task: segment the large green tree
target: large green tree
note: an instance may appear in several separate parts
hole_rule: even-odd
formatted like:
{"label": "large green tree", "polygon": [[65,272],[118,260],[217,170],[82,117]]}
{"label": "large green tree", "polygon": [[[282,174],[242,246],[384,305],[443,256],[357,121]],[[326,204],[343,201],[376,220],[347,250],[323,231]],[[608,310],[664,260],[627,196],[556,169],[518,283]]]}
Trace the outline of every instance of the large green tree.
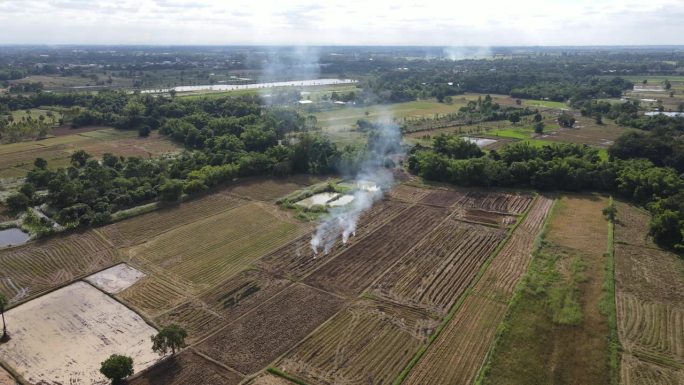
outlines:
{"label": "large green tree", "polygon": [[164,356],[171,349],[172,355],[185,346],[185,339],[187,336],[186,330],[176,324],[172,324],[165,327],[155,335],[151,336],[153,344],[152,350]]}
{"label": "large green tree", "polygon": [[111,380],[112,385],[117,385],[122,383],[124,378],[128,377],[134,373],[133,364],[133,359],[127,356],[112,354],[111,356],[101,363],[100,372],[107,378]]}

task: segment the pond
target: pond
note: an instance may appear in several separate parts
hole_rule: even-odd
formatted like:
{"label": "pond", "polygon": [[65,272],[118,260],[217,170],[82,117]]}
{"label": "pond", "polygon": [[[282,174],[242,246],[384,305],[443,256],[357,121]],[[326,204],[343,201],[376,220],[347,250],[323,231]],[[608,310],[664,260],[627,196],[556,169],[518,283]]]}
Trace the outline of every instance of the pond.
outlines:
{"label": "pond", "polygon": [[340,194],[336,193],[326,192],[324,193],[319,193],[311,196],[295,203],[297,205],[305,207],[310,208],[315,205],[325,205],[329,202],[337,198]]}
{"label": "pond", "polygon": [[28,241],[31,235],[17,228],[8,228],[10,229],[0,230],[0,247],[4,247],[12,245],[19,245],[24,243]]}
{"label": "pond", "polygon": [[473,137],[469,137],[464,136],[462,139],[471,143],[475,143],[478,147],[482,148],[497,142],[497,140],[491,139]]}
{"label": "pond", "polygon": [[[301,80],[277,82],[258,83],[250,84],[220,84],[208,85],[182,86],[172,87],[177,92],[185,92],[209,90],[214,91],[224,91],[241,90],[265,88],[285,87],[304,86],[334,85],[339,84],[350,84],[358,82],[352,79],[339,79],[327,78],[325,79],[319,79]],[[143,93],[157,93],[168,92],[170,89],[150,89],[141,91]]]}

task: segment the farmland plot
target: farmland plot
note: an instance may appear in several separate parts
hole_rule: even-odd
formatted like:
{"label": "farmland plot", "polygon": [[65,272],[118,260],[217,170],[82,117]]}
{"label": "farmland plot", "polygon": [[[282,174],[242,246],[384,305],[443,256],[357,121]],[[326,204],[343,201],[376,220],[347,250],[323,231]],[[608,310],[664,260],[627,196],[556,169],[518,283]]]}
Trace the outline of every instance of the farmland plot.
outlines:
{"label": "farmland plot", "polygon": [[390,384],[408,363],[419,348],[423,345],[438,323],[421,312],[405,307],[362,299],[339,313],[278,363],[278,369],[303,380],[310,384]]}
{"label": "farmland plot", "polygon": [[187,385],[191,384],[214,385],[237,385],[243,377],[214,363],[199,355],[191,349],[187,349],[173,357],[167,359],[140,375],[136,376],[132,380],[128,381],[128,385]]}
{"label": "farmland plot", "polygon": [[51,384],[107,384],[108,382],[99,372],[100,363],[112,354],[124,354],[133,358],[135,371],[139,371],[151,365],[160,358],[152,349],[150,336],[157,331],[147,324],[141,317],[87,283],[77,282],[6,311],[6,316],[12,338],[9,342],[0,345],[0,358],[31,383]]}
{"label": "farmland plot", "polygon": [[177,206],[155,211],[103,227],[97,230],[117,246],[129,246],[138,244],[146,241],[162,233],[201,219],[229,210],[245,203],[244,200],[222,194],[213,194],[198,199],[183,203]]}
{"label": "farmland plot", "polygon": [[265,373],[258,376],[248,383],[250,385],[293,385],[293,383],[281,377],[279,377],[269,373]]}
{"label": "farmland plot", "polygon": [[58,238],[54,238],[0,251],[0,292],[6,295],[14,303],[26,297],[35,295],[68,282],[74,279],[112,265],[118,262],[119,258],[118,253],[104,240],[93,231],[85,232]]}
{"label": "farmland plot", "polygon": [[[506,304],[511,298],[513,289],[524,273],[531,256],[534,242],[552,205],[551,199],[540,196],[534,202],[528,214],[493,260],[483,276],[475,286],[474,293],[467,296],[445,328],[428,349],[426,353],[409,374],[404,383],[412,385],[439,384],[470,384],[474,379],[487,354],[499,324],[506,312]],[[496,292],[496,299],[489,298]]]}
{"label": "farmland plot", "polygon": [[505,238],[505,232],[465,223],[449,218],[431,233],[414,249],[407,254],[386,274],[373,286],[372,294],[396,302],[422,308],[440,315],[444,316],[470,285],[472,280],[488,257]]}
{"label": "farmland plot", "polygon": [[94,274],[84,279],[104,291],[110,294],[115,294],[131,286],[141,278],[145,276],[145,274],[125,264],[120,264]]}
{"label": "farmland plot", "polygon": [[678,256],[657,248],[647,237],[648,225],[650,219],[648,214],[632,206],[620,203],[618,207],[618,219],[615,226],[615,271],[618,335],[623,349],[620,374],[622,384],[661,384],[680,383],[684,376],[684,279],[684,263]]}
{"label": "farmland plot", "polygon": [[129,253],[133,259],[143,264],[161,268],[170,274],[192,284],[199,289],[205,289],[219,283],[243,270],[260,256],[288,242],[304,232],[305,228],[300,223],[290,222],[277,217],[256,203],[250,203],[231,210],[203,219],[164,233],[144,244],[132,248]]}
{"label": "farmland plot", "polygon": [[163,274],[155,273],[141,279],[131,286],[116,295],[117,298],[139,311],[151,317],[155,317],[166,310],[174,307],[186,300],[191,292],[191,286],[188,284]]}
{"label": "farmland plot", "polygon": [[0,368],[0,385],[14,385],[17,383],[16,382],[12,376],[6,371],[1,367]]}
{"label": "farmland plot", "polygon": [[375,204],[372,208],[360,217],[355,235],[349,239],[347,245],[343,245],[341,239],[337,240],[327,255],[314,255],[311,243],[312,234],[307,234],[261,258],[257,265],[261,268],[274,274],[288,277],[294,279],[298,279],[308,274],[332,258],[339,252],[358,242],[377,228],[401,213],[408,207],[406,203],[388,200],[384,200]]}
{"label": "farmland plot", "polygon": [[389,194],[391,198],[403,201],[414,203],[419,201],[432,191],[428,189],[424,189],[403,184],[393,187]]}
{"label": "farmland plot", "polygon": [[309,185],[321,182],[323,179],[305,175],[290,176],[286,179],[262,178],[248,178],[239,181],[233,185],[222,190],[222,192],[241,197],[267,202],[271,202]]}
{"label": "farmland plot", "polygon": [[447,217],[448,213],[444,209],[418,205],[410,207],[399,215],[375,231],[371,236],[362,239],[342,252],[306,279],[308,283],[326,290],[344,295],[358,295],[387,269],[414,246],[437,225]]}
{"label": "farmland plot", "polygon": [[303,338],[340,309],[343,303],[340,298],[303,285],[294,285],[264,303],[253,311],[235,321],[200,343],[196,346],[197,350],[225,364],[243,374],[253,373],[262,368]]}

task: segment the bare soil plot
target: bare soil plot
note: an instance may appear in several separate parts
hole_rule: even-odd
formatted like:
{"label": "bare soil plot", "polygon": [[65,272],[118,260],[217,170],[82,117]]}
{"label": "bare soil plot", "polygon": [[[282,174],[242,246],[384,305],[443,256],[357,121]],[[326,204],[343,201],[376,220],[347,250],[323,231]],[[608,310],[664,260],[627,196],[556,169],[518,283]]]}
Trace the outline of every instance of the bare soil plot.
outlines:
{"label": "bare soil plot", "polygon": [[0,251],[0,291],[8,297],[12,303],[26,297],[35,295],[70,281],[76,278],[102,269],[119,262],[118,253],[103,239],[92,230],[76,234],[54,238]]}
{"label": "bare soil plot", "polygon": [[503,318],[507,305],[474,295],[469,295],[457,312],[411,372],[403,383],[409,385],[471,384],[480,369],[500,322]]}
{"label": "bare soil plot", "polygon": [[164,233],[145,243],[130,249],[129,254],[132,258],[144,265],[162,269],[170,274],[194,285],[201,291],[219,283],[245,269],[260,256],[287,243],[308,230],[303,225],[282,215],[276,217],[277,209],[265,207],[255,203],[250,203],[207,218],[193,222]]}
{"label": "bare soil plot", "polygon": [[620,375],[622,384],[651,384],[680,383],[684,375],[684,278],[684,261],[678,256],[657,248],[646,235],[650,218],[649,214],[630,205],[619,203],[617,207],[618,219],[615,228],[615,272],[618,332],[623,351]]}
{"label": "bare soil plot", "polygon": [[461,192],[453,190],[445,190],[440,189],[432,191],[418,202],[428,204],[445,207],[449,207],[465,199],[465,194]]}
{"label": "bare soil plot", "polygon": [[519,215],[525,212],[532,202],[534,198],[531,194],[523,193],[484,192],[476,191],[471,191],[466,194],[466,198],[458,202],[458,205],[468,208]]}
{"label": "bare soil plot", "polygon": [[506,236],[504,231],[468,224],[449,218],[434,230],[415,248],[407,254],[372,287],[372,295],[399,303],[419,307],[443,316],[447,313],[469,286],[483,264]]}
{"label": "bare soil plot", "polygon": [[311,384],[385,384],[392,383],[437,326],[438,321],[410,308],[373,301],[361,300],[340,312],[335,316],[277,364],[279,369]]}
{"label": "bare soil plot", "polygon": [[313,234],[307,234],[272,252],[261,258],[256,264],[261,268],[274,274],[294,279],[298,279],[306,275],[334,257],[338,253],[359,242],[380,226],[401,213],[409,207],[407,203],[388,200],[384,200],[377,203],[360,217],[355,235],[350,238],[347,244],[343,245],[341,239],[336,242],[327,255],[320,254],[314,255],[310,242]]}
{"label": "bare soil plot", "polygon": [[213,194],[207,196],[164,209],[154,211],[99,228],[98,231],[119,247],[134,245],[147,241],[160,234],[178,227],[236,207],[245,203],[245,200],[240,199],[222,194]]}
{"label": "bare soil plot", "polygon": [[87,283],[77,282],[6,311],[5,315],[12,338],[9,342],[0,345],[0,358],[31,383],[52,384],[107,384],[108,382],[99,372],[100,363],[111,354],[124,354],[133,358],[135,371],[139,371],[151,365],[160,358],[153,350],[149,336],[157,332],[135,313]]}
{"label": "bare soil plot", "polygon": [[548,131],[539,139],[557,142],[581,144],[586,144],[591,146],[607,148],[621,135],[631,129],[619,126],[614,122],[604,119],[604,124],[600,125],[596,124],[594,118],[582,116],[578,114],[574,116],[577,120],[573,128],[559,128],[555,122],[549,122],[545,131]]}
{"label": "bare soil plot", "polygon": [[445,218],[448,214],[445,209],[419,205],[411,207],[405,210],[401,214],[379,228],[369,237],[365,237],[339,254],[331,261],[317,270],[304,281],[310,284],[325,290],[345,295],[358,295],[395,262],[398,260]]}
{"label": "bare soil plot", "polygon": [[343,303],[341,299],[331,295],[303,285],[295,285],[267,301],[253,311],[222,329],[195,347],[201,352],[245,374],[252,373],[262,368],[282,354],[294,344],[302,339],[327,319],[339,310]]}
{"label": "bare soil plot", "polygon": [[84,279],[100,289],[111,294],[115,294],[131,286],[145,275],[144,273],[131,267],[124,263],[117,265],[94,274]]}
{"label": "bare soil plot", "polygon": [[[475,292],[467,296],[447,325],[409,374],[404,384],[471,384],[485,359],[492,343],[498,326],[505,314],[508,302],[512,295],[512,290],[524,273],[537,235],[552,204],[552,200],[540,195],[534,202],[528,214],[496,256],[483,277],[474,288]],[[493,292],[509,294],[503,298],[494,300],[482,295],[483,291],[486,295]],[[526,266],[522,268],[518,267],[519,263]]]}
{"label": "bare soil plot", "polygon": [[141,374],[128,381],[128,385],[187,385],[191,384],[214,385],[236,385],[241,381],[242,377],[236,373],[228,370],[217,364],[210,361],[196,353],[191,348],[178,354],[174,357],[168,358]]}

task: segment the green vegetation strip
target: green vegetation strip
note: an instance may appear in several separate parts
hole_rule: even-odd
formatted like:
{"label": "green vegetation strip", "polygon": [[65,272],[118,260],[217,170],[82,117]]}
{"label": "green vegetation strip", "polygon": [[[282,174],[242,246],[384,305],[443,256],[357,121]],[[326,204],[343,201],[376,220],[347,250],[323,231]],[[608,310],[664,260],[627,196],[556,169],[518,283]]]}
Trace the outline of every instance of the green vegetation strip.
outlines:
{"label": "green vegetation strip", "polygon": [[421,347],[408,364],[393,383],[393,385],[400,385],[406,378],[415,365],[418,363],[430,346],[436,339],[440,335],[442,331],[455,315],[467,297],[471,294],[473,289],[489,267],[494,259],[508,242],[517,228],[527,217],[534,203],[533,202],[519,219],[514,226],[512,226],[506,237],[492,253],[471,283],[468,289],[454,305],[447,316],[437,328],[426,344]]}
{"label": "green vegetation strip", "polygon": [[299,385],[309,385],[309,384],[284,372],[283,372],[276,368],[270,367],[266,369],[268,370],[266,371],[272,374],[283,378],[289,381]]}
{"label": "green vegetation strip", "polygon": [[[611,385],[617,385],[619,382],[620,346],[617,327],[616,302],[615,265],[614,241],[615,219],[614,215],[609,217],[608,224],[608,234],[607,251],[604,255],[605,259],[605,270],[603,288],[604,293],[600,303],[600,312],[608,318],[608,323],[610,331],[609,340],[609,350],[608,363],[610,370]],[[615,203],[611,196],[609,203],[609,210],[615,208]]]}

